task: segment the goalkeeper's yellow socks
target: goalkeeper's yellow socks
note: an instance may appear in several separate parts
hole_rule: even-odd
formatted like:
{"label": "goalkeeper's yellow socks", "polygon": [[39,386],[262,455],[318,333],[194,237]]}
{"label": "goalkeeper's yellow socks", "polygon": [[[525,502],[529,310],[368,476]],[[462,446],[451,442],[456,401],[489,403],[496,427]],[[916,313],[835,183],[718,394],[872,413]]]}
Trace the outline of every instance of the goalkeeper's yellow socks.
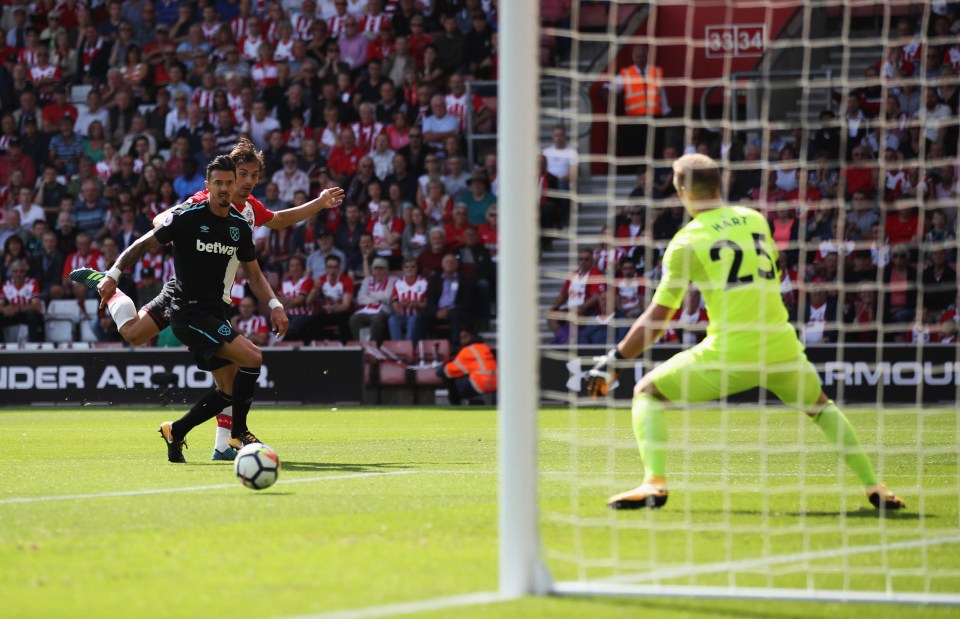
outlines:
{"label": "goalkeeper's yellow socks", "polygon": [[632,411],[633,427],[645,471],[645,481],[657,480],[665,488],[665,481],[667,428],[663,405],[656,398],[642,393],[634,397]]}
{"label": "goalkeeper's yellow socks", "polygon": [[858,477],[864,486],[873,486],[879,482],[870,462],[863,449],[855,431],[849,421],[831,399],[818,414],[813,417],[813,421],[823,432],[829,441],[843,456],[847,465]]}

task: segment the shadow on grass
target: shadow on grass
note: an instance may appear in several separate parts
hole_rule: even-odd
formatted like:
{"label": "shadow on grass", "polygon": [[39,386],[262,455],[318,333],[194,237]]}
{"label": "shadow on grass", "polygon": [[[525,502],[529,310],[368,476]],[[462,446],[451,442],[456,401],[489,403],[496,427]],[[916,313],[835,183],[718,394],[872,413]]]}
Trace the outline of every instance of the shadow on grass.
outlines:
{"label": "shadow on grass", "polygon": [[[694,603],[673,599],[669,600],[665,599],[645,597],[641,598],[602,598],[605,604],[613,604],[627,608],[639,608],[637,613],[660,610],[671,616],[694,618],[695,617],[741,617],[753,619],[809,619],[814,613],[804,613],[798,614],[790,610],[788,606],[784,605],[784,612],[759,610],[755,610],[745,607],[752,602],[740,600],[705,600],[701,603]],[[585,598],[569,597],[564,599],[568,601],[597,602],[600,598],[583,597]]]}
{"label": "shadow on grass", "polygon": [[371,472],[379,472],[399,470],[409,470],[413,467],[408,463],[335,463],[291,461],[283,460],[281,468],[285,471],[301,471],[340,472],[354,472],[358,473]]}
{"label": "shadow on grass", "polygon": [[934,513],[919,514],[915,512],[905,511],[887,511],[883,513],[869,506],[844,512],[838,511],[806,511],[780,512],[772,511],[765,513],[761,510],[746,510],[740,509],[726,510],[696,510],[697,513],[704,513],[721,515],[728,514],[740,516],[749,516],[753,517],[766,515],[773,516],[825,518],[838,518],[843,514],[846,518],[859,519],[873,519],[884,518],[892,520],[902,520],[906,521],[917,520],[921,518],[929,519],[938,518]]}

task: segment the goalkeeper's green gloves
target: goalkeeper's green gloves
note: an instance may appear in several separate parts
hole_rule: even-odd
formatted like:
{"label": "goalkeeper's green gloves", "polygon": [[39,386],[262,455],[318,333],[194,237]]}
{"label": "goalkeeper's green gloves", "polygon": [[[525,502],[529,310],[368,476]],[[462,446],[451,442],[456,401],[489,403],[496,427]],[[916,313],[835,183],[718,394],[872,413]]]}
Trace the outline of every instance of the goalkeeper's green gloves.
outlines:
{"label": "goalkeeper's green gloves", "polygon": [[587,374],[586,385],[588,394],[594,398],[606,396],[609,390],[615,387],[618,375],[617,370],[613,367],[616,361],[626,359],[615,346],[605,355],[594,357],[594,366]]}

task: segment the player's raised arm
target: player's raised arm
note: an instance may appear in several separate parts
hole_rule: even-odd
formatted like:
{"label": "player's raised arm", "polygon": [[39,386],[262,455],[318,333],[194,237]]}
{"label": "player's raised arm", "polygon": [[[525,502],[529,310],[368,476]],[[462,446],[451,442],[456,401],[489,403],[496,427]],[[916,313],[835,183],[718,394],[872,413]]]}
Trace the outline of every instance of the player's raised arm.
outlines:
{"label": "player's raised arm", "polygon": [[162,247],[162,243],[154,236],[156,230],[152,230],[139,238],[118,256],[113,266],[108,270],[103,278],[96,287],[101,298],[99,308],[103,309],[116,292],[119,279],[123,271],[135,265],[146,252]]}
{"label": "player's raised arm", "polygon": [[297,207],[276,211],[274,217],[264,225],[272,229],[283,229],[294,225],[321,211],[339,207],[344,197],[344,190],[339,187],[324,189],[318,197]]}
{"label": "player's raised arm", "polygon": [[277,299],[269,283],[263,274],[256,260],[244,263],[244,272],[247,276],[250,287],[260,301],[266,300],[271,310],[270,318],[271,326],[278,337],[283,337],[288,330],[289,320],[285,313],[282,303]]}

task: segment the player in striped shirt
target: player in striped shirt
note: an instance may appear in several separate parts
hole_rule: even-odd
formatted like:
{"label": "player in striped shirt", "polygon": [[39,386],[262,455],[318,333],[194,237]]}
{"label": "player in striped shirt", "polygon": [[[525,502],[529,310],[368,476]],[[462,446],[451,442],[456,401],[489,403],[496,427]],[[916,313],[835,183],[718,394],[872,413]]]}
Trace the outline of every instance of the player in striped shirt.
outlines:
{"label": "player in striped shirt", "polygon": [[44,323],[42,302],[40,296],[40,286],[35,279],[27,277],[29,268],[26,260],[21,259],[13,262],[11,266],[12,277],[4,282],[0,291],[0,328],[20,324],[28,325],[29,340],[33,342],[42,342]]}
{"label": "player in striped shirt", "polygon": [[721,203],[721,172],[716,162],[702,154],[687,154],[672,163],[676,192],[693,219],[672,238],[662,259],[662,276],[651,303],[619,344],[598,360],[588,374],[588,390],[595,395],[605,395],[616,373],[612,365],[618,360],[635,358],[661,337],[682,302],[692,280],[701,292],[710,321],[704,341],[680,353],[643,376],[633,392],[633,427],[646,473],[642,485],[609,498],[608,506],[614,509],[657,508],[667,503],[666,464],[667,426],[664,403],[683,404],[705,402],[762,386],[788,405],[804,411],[819,428],[863,484],[867,498],[877,509],[898,510],[906,505],[880,482],[849,421],[823,391],[817,372],[808,359],[787,314],[780,293],[777,248],[770,235],[770,226],[758,210]]}

